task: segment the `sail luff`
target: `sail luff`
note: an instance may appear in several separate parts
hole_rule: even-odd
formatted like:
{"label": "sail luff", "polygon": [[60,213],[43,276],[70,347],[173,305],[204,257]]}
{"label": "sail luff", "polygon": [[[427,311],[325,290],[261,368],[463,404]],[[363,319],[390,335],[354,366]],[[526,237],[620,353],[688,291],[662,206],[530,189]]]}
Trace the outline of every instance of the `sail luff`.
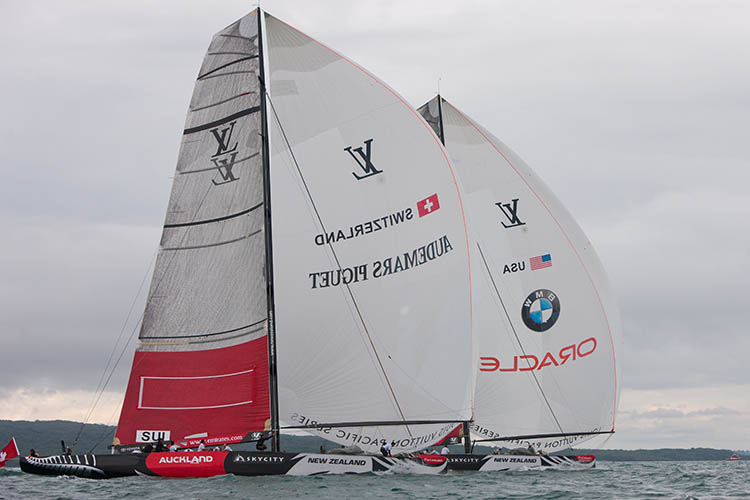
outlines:
{"label": "sail luff", "polygon": [[276,347],[275,308],[273,280],[272,210],[270,180],[270,167],[267,98],[266,84],[267,78],[264,46],[265,26],[263,11],[258,7],[257,11],[258,27],[259,73],[261,120],[261,125],[263,160],[263,170],[265,215],[266,257],[266,273],[268,313],[268,341],[270,408],[272,438],[271,443],[273,452],[280,452],[280,440],[278,398],[278,381]]}

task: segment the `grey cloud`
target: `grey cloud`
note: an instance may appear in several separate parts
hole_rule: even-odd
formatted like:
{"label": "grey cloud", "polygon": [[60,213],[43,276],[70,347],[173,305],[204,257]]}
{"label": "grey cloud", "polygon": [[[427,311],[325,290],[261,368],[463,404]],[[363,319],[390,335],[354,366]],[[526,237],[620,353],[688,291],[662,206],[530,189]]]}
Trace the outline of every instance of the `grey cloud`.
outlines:
{"label": "grey cloud", "polygon": [[[744,287],[749,272],[750,212],[745,191],[750,179],[747,156],[747,131],[750,126],[750,34],[745,26],[750,6],[739,2],[548,2],[361,2],[327,1],[324,5],[287,0],[275,0],[270,11],[368,68],[417,106],[434,95],[439,77],[444,96],[512,147],[535,169],[578,219],[601,256],[620,301],[625,327],[623,387],[652,389],[746,383],[741,370],[750,341],[744,330]],[[0,219],[5,230],[0,264],[0,358],[6,386],[93,389],[157,244],[193,81],[211,35],[252,8],[245,0],[214,4],[199,2],[0,2],[0,44],[24,50],[5,50],[0,91],[7,97],[0,120]],[[655,444],[673,439],[628,424],[622,427]],[[674,439],[696,437],[675,418]]]}

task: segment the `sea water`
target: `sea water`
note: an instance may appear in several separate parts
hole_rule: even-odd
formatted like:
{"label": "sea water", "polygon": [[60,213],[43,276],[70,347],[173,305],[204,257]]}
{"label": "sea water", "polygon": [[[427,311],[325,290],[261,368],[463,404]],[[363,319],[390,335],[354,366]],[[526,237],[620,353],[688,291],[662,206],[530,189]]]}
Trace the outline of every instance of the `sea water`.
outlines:
{"label": "sea water", "polygon": [[24,474],[18,469],[0,469],[0,499],[53,499],[57,500],[146,498],[153,499],[234,499],[299,498],[328,500],[342,498],[467,499],[644,499],[661,498],[687,500],[698,499],[750,498],[750,461],[731,462],[693,461],[689,462],[598,462],[596,469],[580,470],[532,470],[509,472],[449,472],[443,475],[431,476],[408,474],[376,474],[336,476],[292,477],[285,476],[241,477],[231,475],[199,479],[170,479],[135,477],[106,480],[91,480],[69,477],[49,477]]}

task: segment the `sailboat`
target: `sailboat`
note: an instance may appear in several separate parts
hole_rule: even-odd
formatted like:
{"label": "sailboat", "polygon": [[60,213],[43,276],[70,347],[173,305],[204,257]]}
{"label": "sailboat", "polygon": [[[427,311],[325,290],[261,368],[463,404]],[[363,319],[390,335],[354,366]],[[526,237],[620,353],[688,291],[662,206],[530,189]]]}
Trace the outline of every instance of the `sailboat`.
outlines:
{"label": "sailboat", "polygon": [[[215,35],[204,58],[190,104],[157,259],[113,446],[120,454],[23,457],[21,468],[31,473],[106,478],[138,474],[164,476],[354,473],[404,469],[414,472],[445,471],[445,460],[397,456],[426,448],[449,434],[460,422],[471,420],[475,373],[472,349],[470,243],[459,188],[445,150],[422,118],[402,97],[359,65],[258,8]],[[280,433],[304,430],[365,453],[355,456],[283,452]],[[175,442],[183,451],[206,445],[206,451],[130,453],[158,440]],[[258,451],[208,451],[220,445],[256,441]],[[380,446],[393,441],[393,457],[379,455]]]}
{"label": "sailboat", "polygon": [[600,260],[579,225],[536,173],[502,142],[439,95],[418,109],[447,149],[463,188],[464,200],[474,241],[472,249],[474,330],[479,362],[474,405],[474,420],[465,426],[464,439],[474,434],[476,443],[493,444],[499,448],[543,450],[543,455],[472,455],[467,443],[465,454],[449,456],[449,468],[477,470],[506,470],[512,468],[571,464],[593,467],[596,459],[590,455],[550,456],[546,453],[568,449],[589,439],[614,433],[619,393],[619,367],[616,361],[621,341],[621,326],[617,305]]}

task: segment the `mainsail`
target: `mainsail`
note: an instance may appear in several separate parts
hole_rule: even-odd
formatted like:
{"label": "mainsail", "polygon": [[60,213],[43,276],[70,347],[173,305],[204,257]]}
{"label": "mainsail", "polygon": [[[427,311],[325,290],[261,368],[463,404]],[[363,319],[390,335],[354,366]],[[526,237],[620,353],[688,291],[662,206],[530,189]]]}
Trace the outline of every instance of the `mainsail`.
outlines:
{"label": "mainsail", "polygon": [[268,326],[265,269],[265,229],[263,180],[257,23],[248,22],[246,31],[240,34],[239,23],[234,23],[213,37],[199,72],[186,121],[162,237],[126,396],[114,442],[129,443],[149,441],[156,431],[176,441],[195,436],[241,441],[247,433],[270,427],[267,332]]}
{"label": "mainsail", "polygon": [[155,436],[192,443],[203,437],[209,443],[243,441],[253,432],[303,428],[337,442],[375,451],[386,441],[397,441],[396,450],[409,452],[432,444],[472,415],[471,282],[468,236],[459,192],[447,154],[417,113],[396,93],[359,66],[275,18],[257,10],[218,33],[211,42],[197,80],[186,123],[163,234],[115,444],[151,441]]}
{"label": "mainsail", "polygon": [[600,433],[614,431],[619,389],[617,359],[621,330],[618,310],[602,266],[588,239],[567,210],[528,165],[499,140],[438,95],[418,110],[443,140],[463,186],[473,234],[476,238],[472,263],[474,292],[474,326],[479,352],[479,362],[475,400],[475,419],[471,426],[472,434],[509,446],[530,443],[547,451],[564,449]]}

